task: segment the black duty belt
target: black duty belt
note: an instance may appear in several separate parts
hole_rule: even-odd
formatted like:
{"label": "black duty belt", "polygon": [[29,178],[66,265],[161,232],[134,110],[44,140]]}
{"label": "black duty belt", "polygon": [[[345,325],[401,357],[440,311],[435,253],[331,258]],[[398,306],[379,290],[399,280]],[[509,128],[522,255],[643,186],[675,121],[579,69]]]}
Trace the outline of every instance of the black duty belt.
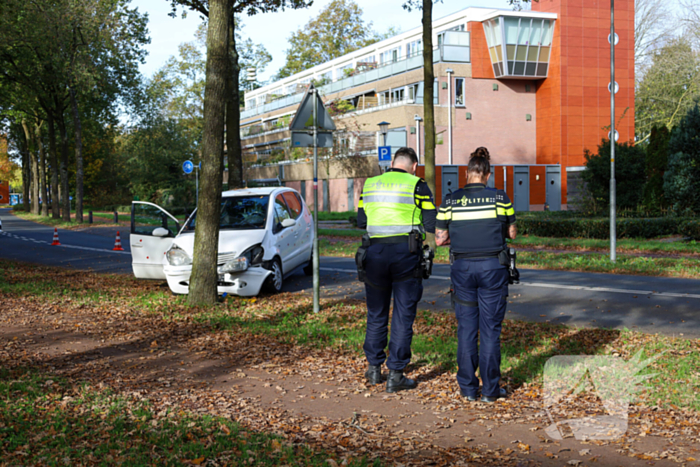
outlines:
{"label": "black duty belt", "polygon": [[490,253],[492,252],[480,253],[465,253],[453,252],[452,254],[454,259],[469,259],[467,260],[485,259],[498,258],[500,252],[496,252]]}
{"label": "black duty belt", "polygon": [[370,238],[370,245],[379,244],[395,244],[408,243],[408,235],[401,235],[403,236],[380,237]]}

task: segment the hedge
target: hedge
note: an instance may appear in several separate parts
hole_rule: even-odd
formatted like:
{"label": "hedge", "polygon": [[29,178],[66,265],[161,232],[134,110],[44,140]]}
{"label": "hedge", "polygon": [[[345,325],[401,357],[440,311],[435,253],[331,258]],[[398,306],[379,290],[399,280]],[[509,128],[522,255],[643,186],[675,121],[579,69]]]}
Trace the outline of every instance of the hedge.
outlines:
{"label": "hedge", "polygon": [[688,220],[681,223],[680,228],[680,234],[690,238],[697,241],[700,241],[700,220]]}
{"label": "hedge", "polygon": [[[519,234],[528,235],[550,237],[585,238],[604,239],[609,238],[609,219],[601,218],[534,218],[520,217],[517,222]],[[652,238],[661,236],[680,235],[692,236],[700,233],[700,226],[696,220],[678,218],[667,217],[663,218],[626,218],[617,220],[617,238]]]}

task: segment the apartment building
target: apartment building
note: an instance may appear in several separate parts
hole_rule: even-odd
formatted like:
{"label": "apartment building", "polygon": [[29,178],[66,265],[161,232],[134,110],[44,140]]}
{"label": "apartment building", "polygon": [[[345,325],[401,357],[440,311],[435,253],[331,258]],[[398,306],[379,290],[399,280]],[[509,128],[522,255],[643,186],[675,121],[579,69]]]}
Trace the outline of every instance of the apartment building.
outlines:
{"label": "apartment building", "polygon": [[[438,177],[436,199],[465,182],[468,156],[477,146],[488,146],[494,166],[493,185],[507,190],[519,210],[567,208],[568,196],[575,192],[577,178],[585,163],[584,150],[595,150],[601,139],[608,136],[610,117],[610,46],[607,39],[610,29],[609,3],[569,0],[541,0],[533,4],[531,12],[469,7],[433,22],[433,41],[435,125],[437,135],[436,158]],[[380,173],[376,147],[385,145],[377,123],[390,122],[385,143],[393,148],[412,146],[422,158],[424,150],[423,104],[424,100],[422,27],[416,27],[396,36],[247,93],[241,116],[241,132],[247,180],[278,178],[285,184],[299,189],[311,205],[312,168],[307,150],[291,147],[288,126],[310,82],[318,88],[337,125],[333,149],[324,150],[318,177],[323,178],[319,209],[339,211],[354,210],[365,179]],[[618,0],[616,4],[616,31],[620,40],[616,47],[617,121],[620,142],[634,138],[634,0]]]}

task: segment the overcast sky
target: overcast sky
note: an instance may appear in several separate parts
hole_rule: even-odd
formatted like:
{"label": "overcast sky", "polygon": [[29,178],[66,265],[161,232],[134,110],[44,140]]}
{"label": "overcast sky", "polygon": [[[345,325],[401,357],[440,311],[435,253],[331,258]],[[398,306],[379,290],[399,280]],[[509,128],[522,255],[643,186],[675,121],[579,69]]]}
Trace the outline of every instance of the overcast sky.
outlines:
{"label": "overcast sky", "polygon": [[[190,12],[185,19],[168,17],[171,9],[169,0],[132,0],[132,7],[138,7],[139,11],[148,13],[151,42],[147,47],[149,54],[145,64],[141,66],[142,73],[148,77],[161,67],[169,57],[177,54],[177,47],[180,43],[192,41],[196,29],[201,21],[199,15]],[[243,17],[243,37],[249,37],[256,43],[263,44],[273,57],[265,72],[259,75],[259,79],[266,80],[284,65],[288,39],[292,33],[316,16],[331,0],[315,0],[313,6],[307,9],[264,14],[251,17]],[[405,31],[420,26],[421,11],[414,11],[410,13],[401,8],[402,0],[355,0],[363,10],[365,22],[373,22],[373,29],[383,32],[393,26]],[[446,16],[469,6],[478,6],[496,8],[509,8],[507,0],[444,0],[435,5],[433,15],[435,19]]]}

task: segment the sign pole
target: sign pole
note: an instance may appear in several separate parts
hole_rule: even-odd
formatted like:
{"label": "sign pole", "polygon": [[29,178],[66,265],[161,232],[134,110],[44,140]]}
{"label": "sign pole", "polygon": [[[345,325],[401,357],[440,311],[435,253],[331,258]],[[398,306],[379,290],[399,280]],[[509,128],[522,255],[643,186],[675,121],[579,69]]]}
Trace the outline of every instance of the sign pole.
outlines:
{"label": "sign pole", "polygon": [[320,263],[318,241],[318,213],[319,209],[318,198],[318,140],[317,142],[318,130],[317,110],[318,104],[318,92],[314,87],[312,96],[313,106],[313,163],[314,179],[313,183],[314,197],[314,233],[312,254],[313,258],[313,312],[317,314],[320,310],[320,280],[319,267]]}
{"label": "sign pole", "polygon": [[616,189],[615,166],[615,147],[616,141],[615,118],[615,44],[614,12],[614,0],[610,0],[610,36],[611,58],[611,82],[610,86],[611,96],[611,120],[610,143],[611,152],[610,159],[611,166],[610,193],[610,258],[612,262],[616,262]]}

